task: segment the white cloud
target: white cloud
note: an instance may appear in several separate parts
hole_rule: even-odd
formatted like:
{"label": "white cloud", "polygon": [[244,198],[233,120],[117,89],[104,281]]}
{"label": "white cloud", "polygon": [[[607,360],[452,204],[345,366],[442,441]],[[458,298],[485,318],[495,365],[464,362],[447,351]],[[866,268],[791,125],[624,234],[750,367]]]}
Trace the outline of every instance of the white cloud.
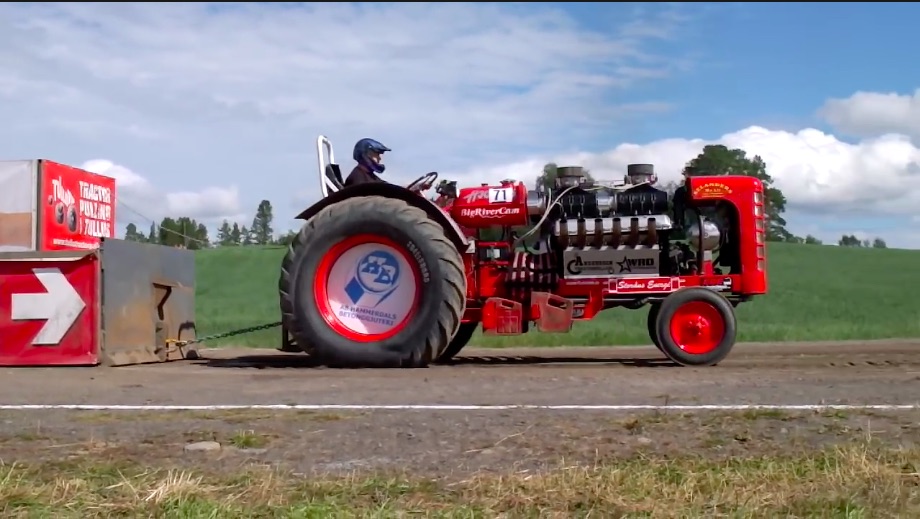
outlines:
{"label": "white cloud", "polygon": [[858,92],[845,99],[829,99],[819,111],[819,115],[840,132],[861,137],[875,136],[888,133],[900,133],[920,139],[920,88],[911,95],[903,95],[896,93]]}
{"label": "white cloud", "polygon": [[906,137],[892,134],[851,144],[814,129],[806,129],[793,133],[752,126],[711,141],[700,139],[666,139],[644,144],[624,143],[609,151],[597,154],[581,153],[559,156],[542,156],[511,164],[470,172],[469,177],[512,178],[533,181],[542,169],[544,163],[551,160],[561,164],[580,164],[591,170],[596,178],[621,179],[628,163],[653,163],[662,182],[679,180],[682,167],[698,154],[706,144],[720,143],[747,151],[750,156],[761,155],[776,186],[785,192],[790,209],[832,211],[856,210],[886,214],[913,214],[920,203],[920,150]]}
{"label": "white cloud", "polygon": [[675,40],[689,20],[674,4],[634,11],[623,7],[600,32],[580,26],[568,13],[550,5],[455,3],[288,4],[204,3],[134,4],[115,10],[99,3],[0,4],[0,102],[6,107],[0,142],[24,152],[77,164],[94,157],[106,157],[147,174],[165,192],[195,182],[195,191],[236,181],[249,209],[264,197],[285,208],[293,193],[316,190],[312,141],[320,132],[333,138],[344,163],[350,158],[350,145],[361,137],[374,136],[394,149],[387,176],[404,183],[429,169],[462,169],[477,161],[506,161],[552,144],[572,147],[642,114],[670,109],[665,99],[623,97],[626,90],[684,70],[692,63],[687,46]]}
{"label": "white cloud", "polygon": [[[182,115],[182,124],[202,124],[210,120],[262,122],[269,118],[330,131],[349,127],[384,129],[393,140],[445,131],[445,139],[469,143],[509,138],[520,142],[553,131],[545,125],[553,119],[593,126],[602,125],[619,112],[615,106],[597,107],[601,95],[645,78],[667,75],[680,60],[663,61],[643,48],[643,41],[660,39],[681,20],[663,11],[656,17],[624,19],[622,26],[601,34],[580,28],[564,13],[548,9],[462,4],[412,4],[382,5],[318,4],[296,7],[237,4],[213,6],[202,4],[140,5],[114,11],[98,4],[6,5],[0,10],[11,22],[6,42],[23,55],[13,59],[17,73],[3,81],[7,91],[23,95],[27,89],[42,88],[63,106],[77,99],[114,108],[123,104],[144,115]],[[63,74],[74,74],[79,81],[62,83]],[[488,138],[481,130],[488,125]]]}
{"label": "white cloud", "polygon": [[[621,179],[628,163],[654,163],[661,182],[678,180],[683,166],[700,152],[706,144],[719,143],[747,151],[750,156],[757,154],[763,158],[776,187],[782,190],[787,198],[788,219],[792,232],[817,234],[819,238],[836,240],[842,232],[825,230],[836,220],[844,221],[850,228],[864,224],[865,217],[890,218],[897,224],[882,232],[860,231],[872,236],[882,235],[889,243],[920,248],[920,237],[909,223],[920,204],[920,150],[905,136],[890,134],[850,144],[816,129],[806,129],[793,133],[752,126],[711,141],[700,139],[666,139],[643,144],[624,143],[606,152],[536,156],[526,160],[495,167],[476,169],[461,176],[467,183],[477,178],[513,178],[532,183],[546,162],[553,161],[561,165],[583,165],[598,179]],[[808,225],[817,219],[823,220],[821,229]]]}
{"label": "white cloud", "polygon": [[94,159],[79,166],[87,171],[111,177],[116,180],[116,192],[119,204],[116,213],[120,233],[128,223],[134,223],[141,228],[146,228],[152,220],[158,222],[165,216],[187,216],[211,226],[224,219],[244,223],[245,213],[242,211],[238,188],[234,185],[227,187],[207,187],[199,191],[163,192],[143,176],[125,167],[104,159]]}

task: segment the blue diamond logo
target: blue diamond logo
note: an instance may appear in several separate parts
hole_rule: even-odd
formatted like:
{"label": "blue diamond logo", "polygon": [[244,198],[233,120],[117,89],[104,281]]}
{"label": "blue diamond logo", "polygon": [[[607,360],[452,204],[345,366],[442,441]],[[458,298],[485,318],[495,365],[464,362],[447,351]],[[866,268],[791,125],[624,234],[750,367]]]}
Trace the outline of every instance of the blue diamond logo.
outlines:
{"label": "blue diamond logo", "polygon": [[365,293],[365,291],[361,284],[356,277],[352,277],[345,287],[345,293],[351,300],[355,305],[362,298]]}

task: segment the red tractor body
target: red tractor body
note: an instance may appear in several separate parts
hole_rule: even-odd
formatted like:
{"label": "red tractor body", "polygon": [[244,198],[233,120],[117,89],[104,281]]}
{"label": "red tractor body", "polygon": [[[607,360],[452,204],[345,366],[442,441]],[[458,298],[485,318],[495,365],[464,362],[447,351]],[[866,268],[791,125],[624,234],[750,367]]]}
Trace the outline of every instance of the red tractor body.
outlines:
{"label": "red tractor body", "polygon": [[[463,322],[481,322],[486,334],[517,334],[527,330],[527,322],[535,322],[541,331],[567,331],[570,321],[592,319],[603,309],[657,301],[682,288],[700,287],[719,292],[732,301],[739,302],[767,292],[763,187],[757,178],[743,176],[715,177],[689,177],[688,182],[688,206],[699,209],[720,207],[722,215],[732,215],[736,241],[732,244],[735,263],[721,268],[715,267],[711,252],[704,250],[701,259],[684,270],[670,271],[659,268],[662,252],[660,240],[649,240],[649,230],[636,227],[642,215],[614,216],[598,241],[584,220],[575,222],[575,235],[570,235],[562,256],[551,251],[541,254],[511,249],[511,243],[502,241],[474,241],[474,250],[465,254],[468,306]],[[443,208],[464,230],[468,238],[475,240],[479,229],[524,226],[544,208],[537,195],[520,182],[507,182],[502,184],[461,189],[456,200]],[[559,262],[575,263],[585,254],[591,254],[586,270],[576,273]],[[554,246],[561,247],[560,240],[554,240]]]}
{"label": "red tractor body", "polygon": [[[713,365],[725,357],[736,341],[735,306],[767,291],[763,186],[757,178],[743,176],[691,177],[673,194],[657,188],[653,165],[630,164],[624,183],[601,185],[588,180],[580,167],[560,168],[553,188],[531,190],[518,180],[458,189],[453,182],[441,182],[436,199],[428,200],[413,191],[389,184],[366,184],[343,189],[329,166],[334,166],[330,148],[329,164],[324,164],[320,147],[320,166],[325,198],[298,216],[308,222],[284,262],[280,284],[286,339],[292,335],[300,348],[344,364],[418,366],[451,359],[467,344],[476,329],[493,336],[527,333],[532,322],[540,332],[568,332],[576,320],[591,320],[602,310],[617,307],[636,309],[649,305],[648,331],[651,339],[667,357],[682,365]],[[416,187],[423,178],[431,188],[434,172],[411,184]]]}

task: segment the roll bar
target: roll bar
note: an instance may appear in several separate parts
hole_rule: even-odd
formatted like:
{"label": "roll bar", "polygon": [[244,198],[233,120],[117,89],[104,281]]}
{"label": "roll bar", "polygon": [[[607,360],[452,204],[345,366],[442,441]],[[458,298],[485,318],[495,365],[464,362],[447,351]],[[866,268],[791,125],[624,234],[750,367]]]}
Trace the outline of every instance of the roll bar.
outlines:
{"label": "roll bar", "polygon": [[[318,165],[318,170],[322,193],[324,198],[330,194],[338,191],[338,187],[327,177],[325,172],[327,164],[335,164],[334,151],[330,140],[323,135],[319,135],[316,142]],[[328,162],[324,157],[324,147],[327,156],[328,154]]]}

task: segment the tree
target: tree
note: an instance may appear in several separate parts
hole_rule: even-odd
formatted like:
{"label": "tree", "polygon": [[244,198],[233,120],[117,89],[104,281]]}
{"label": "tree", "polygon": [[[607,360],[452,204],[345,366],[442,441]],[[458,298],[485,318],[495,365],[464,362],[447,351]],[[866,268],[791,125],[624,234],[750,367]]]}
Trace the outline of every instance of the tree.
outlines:
{"label": "tree", "polygon": [[[541,174],[536,181],[538,186],[543,186],[544,189],[549,190],[554,189],[555,181],[558,175],[558,165],[551,162],[545,165]],[[585,177],[590,181],[594,180],[589,171],[585,168],[584,173]]]}
{"label": "tree", "polygon": [[284,234],[278,237],[277,244],[282,245],[289,245],[294,242],[299,232],[294,230],[289,230]]}
{"label": "tree", "polygon": [[773,179],[766,171],[766,164],[759,155],[749,158],[744,150],[738,149],[730,149],[723,145],[707,145],[699,155],[688,163],[688,172],[691,176],[702,175],[737,175],[752,176],[762,181],[764,188],[764,209],[767,226],[767,241],[785,241],[791,235],[785,228],[786,222],[782,217],[786,203],[786,198],[778,188],[772,187]]}
{"label": "tree", "polygon": [[157,228],[155,223],[152,221],[149,230],[146,241],[149,243],[159,243],[157,239]]}
{"label": "tree", "polygon": [[862,242],[854,235],[843,235],[838,242],[838,246],[845,247],[862,247]]}
{"label": "tree", "polygon": [[660,189],[668,194],[669,200],[672,199],[674,195],[680,184],[675,181],[670,181],[662,185],[656,186]]}
{"label": "tree", "polygon": [[838,242],[838,246],[862,248],[887,248],[887,244],[882,238],[878,237],[874,238],[874,240],[866,239],[861,240],[854,235],[843,235]]}
{"label": "tree", "polygon": [[272,243],[273,231],[271,224],[273,219],[271,203],[267,200],[262,200],[259,204],[250,229],[252,236],[252,240],[255,244],[262,245],[266,245]]}
{"label": "tree", "polygon": [[126,228],[125,239],[127,241],[142,242],[146,242],[146,237],[142,233],[138,232],[137,227],[134,223],[129,223]]}
{"label": "tree", "polygon": [[233,239],[231,227],[227,220],[223,220],[222,224],[218,230],[217,238],[219,246],[228,246],[233,244]]}
{"label": "tree", "polygon": [[208,248],[212,245],[210,243],[209,232],[207,228],[203,223],[199,223],[196,228],[196,231],[194,236],[197,244],[200,248]]}
{"label": "tree", "polygon": [[180,237],[176,220],[170,217],[165,217],[160,223],[158,231],[158,243],[167,246],[175,246],[182,245],[185,241]]}
{"label": "tree", "polygon": [[[242,232],[238,224],[239,223],[234,223],[232,227],[231,234],[231,244],[236,245],[241,245]],[[245,226],[243,229],[245,230]]]}
{"label": "tree", "polygon": [[809,234],[805,237],[804,242],[805,244],[816,245],[823,245],[822,241],[813,236]]}
{"label": "tree", "polygon": [[240,233],[242,241],[240,245],[247,246],[253,244],[252,232],[245,227],[247,226],[242,226]]}
{"label": "tree", "polygon": [[207,228],[193,219],[184,216],[179,218],[166,217],[161,222],[159,232],[159,243],[163,245],[193,249],[197,249],[209,247],[208,234]]}

